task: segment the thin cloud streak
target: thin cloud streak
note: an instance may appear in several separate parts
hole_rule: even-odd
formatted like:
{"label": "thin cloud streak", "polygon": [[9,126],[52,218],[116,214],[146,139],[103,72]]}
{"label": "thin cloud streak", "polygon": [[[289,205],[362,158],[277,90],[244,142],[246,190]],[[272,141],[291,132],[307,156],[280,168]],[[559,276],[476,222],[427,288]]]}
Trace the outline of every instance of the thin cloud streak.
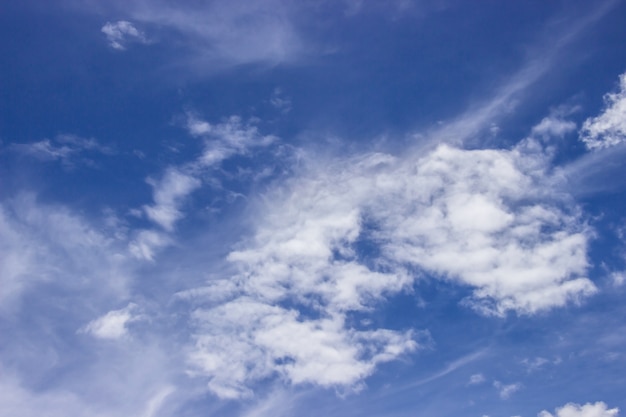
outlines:
{"label": "thin cloud streak", "polygon": [[476,140],[476,135],[487,130],[491,125],[501,118],[512,112],[524,95],[528,93],[530,87],[555,67],[562,53],[569,46],[588,28],[599,21],[618,2],[609,0],[595,7],[592,12],[588,13],[584,17],[568,21],[567,25],[561,24],[556,36],[552,34],[543,36],[546,38],[522,66],[520,70],[514,74],[498,87],[496,93],[483,102],[472,103],[464,113],[448,122],[444,123],[442,127],[434,129],[425,136],[433,143],[448,143],[460,145],[468,141]]}

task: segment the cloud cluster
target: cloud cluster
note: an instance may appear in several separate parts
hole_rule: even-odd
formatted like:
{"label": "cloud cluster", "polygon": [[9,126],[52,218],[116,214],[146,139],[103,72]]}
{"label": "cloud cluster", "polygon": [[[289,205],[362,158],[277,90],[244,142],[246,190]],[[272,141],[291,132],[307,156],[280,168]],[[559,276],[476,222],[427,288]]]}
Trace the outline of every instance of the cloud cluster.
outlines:
{"label": "cloud cluster", "polygon": [[[293,383],[311,382],[325,386],[357,386],[376,364],[418,348],[412,333],[386,329],[364,329],[347,319],[352,312],[368,312],[387,297],[409,288],[419,277],[450,280],[473,288],[473,295],[464,302],[484,313],[502,315],[509,311],[527,315],[581,299],[597,291],[593,283],[585,277],[588,231],[577,211],[565,209],[566,203],[545,179],[548,164],[539,144],[530,139],[510,150],[466,150],[443,145],[422,154],[413,153],[402,158],[377,153],[311,165],[300,175],[267,194],[259,208],[256,232],[227,257],[240,272],[192,293],[209,304],[195,311],[196,345],[190,356],[196,371],[208,377],[210,390],[223,397],[245,396],[252,384],[275,373]],[[504,398],[519,387],[515,385],[500,387]]]}
{"label": "cloud cluster", "polygon": [[589,118],[585,121],[580,132],[581,139],[589,149],[595,150],[614,146],[622,143],[626,141],[626,73],[620,75],[619,82],[619,91],[604,95],[605,108],[601,114],[595,117]]}
{"label": "cloud cluster", "polygon": [[197,158],[183,165],[167,167],[160,179],[148,178],[147,182],[153,187],[153,203],[144,205],[142,211],[148,219],[157,225],[158,229],[146,229],[137,231],[129,246],[131,252],[137,259],[153,260],[157,251],[172,243],[171,235],[175,228],[177,222],[184,218],[183,206],[190,194],[202,186],[204,177],[208,175],[224,161],[236,155],[246,155],[255,148],[268,146],[278,139],[274,136],[261,134],[252,122],[244,122],[239,116],[232,116],[215,125],[201,119],[195,113],[187,113],[184,126],[191,136],[201,139],[203,143],[203,151]]}
{"label": "cloud cluster", "polygon": [[208,386],[211,391],[222,398],[235,398],[252,394],[251,386],[260,380],[276,376],[294,384],[310,383],[327,387],[347,386],[358,389],[358,383],[373,372],[376,364],[394,359],[400,354],[414,350],[418,347],[410,332],[400,333],[382,329],[362,331],[345,329],[345,317],[340,314],[313,319],[307,318],[296,309],[283,307],[264,302],[249,296],[239,296],[233,300],[210,309],[199,309],[194,314],[198,329],[195,346],[190,355],[190,363],[193,367],[193,374],[210,376]]}
{"label": "cloud cluster", "polygon": [[589,403],[582,405],[571,403],[569,403],[562,407],[556,409],[555,415],[549,412],[544,410],[538,414],[538,417],[617,417],[619,414],[619,409],[615,408],[609,409],[604,402],[597,402],[595,403]]}

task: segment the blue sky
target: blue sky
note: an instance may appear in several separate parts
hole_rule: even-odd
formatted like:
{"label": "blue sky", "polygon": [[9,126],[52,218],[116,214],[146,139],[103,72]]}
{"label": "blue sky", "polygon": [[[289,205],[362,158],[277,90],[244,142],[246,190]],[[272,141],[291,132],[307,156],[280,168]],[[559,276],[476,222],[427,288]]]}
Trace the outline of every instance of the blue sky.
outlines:
{"label": "blue sky", "polygon": [[626,6],[622,1],[468,2],[450,0],[304,1],[28,0],[0,5],[0,333],[0,414],[14,416],[181,416],[365,416],[614,417],[623,414],[626,360],[626,171]]}

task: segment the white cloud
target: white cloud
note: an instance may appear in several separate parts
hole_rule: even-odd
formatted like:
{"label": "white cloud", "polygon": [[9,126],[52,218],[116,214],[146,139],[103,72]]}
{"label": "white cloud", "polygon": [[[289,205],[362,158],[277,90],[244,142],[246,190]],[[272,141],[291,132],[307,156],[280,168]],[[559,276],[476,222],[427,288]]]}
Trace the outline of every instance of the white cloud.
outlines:
{"label": "white cloud", "polygon": [[[476,287],[474,305],[501,314],[508,310],[528,313],[564,304],[568,300],[594,292],[594,285],[582,275],[587,268],[585,227],[575,213],[564,212],[557,201],[546,200],[547,193],[533,171],[523,172],[542,162],[516,151],[468,151],[442,146],[427,155],[403,161],[386,155],[376,154],[350,161],[341,161],[294,182],[268,198],[267,212],[250,248],[232,253],[229,259],[244,264],[252,273],[247,285],[268,298],[284,296],[284,284],[305,294],[315,293],[333,301],[333,309],[362,308],[364,301],[385,291],[397,291],[413,279],[402,272],[405,264],[416,266],[441,276]],[[387,272],[372,270],[359,263],[354,247],[364,239],[379,247],[382,255],[378,260]],[[262,279],[264,275],[273,276],[273,280]]]}
{"label": "white cloud", "polygon": [[508,399],[513,394],[518,391],[522,388],[522,383],[504,384],[499,381],[495,381],[493,385],[498,391],[501,399]]}
{"label": "white cloud", "polygon": [[358,383],[373,372],[376,364],[391,360],[418,347],[410,332],[405,334],[384,330],[366,331],[346,330],[342,314],[311,319],[302,316],[295,310],[288,309],[243,296],[214,308],[199,310],[194,315],[199,327],[195,348],[189,357],[195,374],[205,375],[210,378],[208,388],[221,398],[235,398],[251,394],[250,386],[261,379],[278,376],[294,384],[312,383],[326,387],[351,386],[358,389]]}
{"label": "white cloud", "polygon": [[[221,397],[236,397],[249,394],[254,382],[277,375],[292,383],[312,383],[324,386],[357,387],[379,362],[391,360],[418,347],[412,334],[382,329],[362,331],[345,320],[349,312],[371,310],[380,301],[409,287],[417,277],[406,271],[418,269],[435,279],[451,280],[474,288],[473,297],[465,302],[484,313],[504,315],[508,310],[528,315],[586,297],[597,289],[585,276],[587,228],[575,209],[565,210],[571,202],[560,198],[549,181],[544,180],[549,163],[536,142],[526,141],[511,150],[464,150],[442,145],[425,154],[407,154],[403,159],[379,153],[332,161],[311,159],[300,175],[265,195],[258,210],[256,232],[227,257],[240,272],[185,295],[203,298],[211,306],[196,311],[197,342],[189,358],[196,372],[209,378],[209,388]],[[498,386],[503,399],[520,388],[520,384]]]}
{"label": "white cloud", "polygon": [[120,339],[128,334],[127,324],[140,318],[141,317],[133,313],[138,309],[136,304],[130,303],[127,307],[117,310],[113,310],[102,316],[88,323],[81,331],[92,335],[97,338],[104,339]]}
{"label": "white cloud", "polygon": [[584,122],[580,133],[580,138],[584,142],[588,149],[601,149],[617,145],[626,141],[626,73],[620,75],[619,91],[613,93],[609,93],[604,96],[605,108],[601,114],[595,117],[589,118]]}
{"label": "white cloud", "polygon": [[615,417],[619,415],[619,409],[617,408],[608,409],[607,405],[603,402],[597,402],[595,403],[588,403],[581,405],[573,403],[569,403],[562,407],[556,409],[556,413],[552,414],[545,410],[539,413],[537,417]]}
{"label": "white cloud", "polygon": [[236,154],[246,154],[251,148],[267,146],[278,140],[274,135],[262,135],[252,121],[245,122],[238,116],[232,116],[222,121],[221,123],[213,124],[201,119],[193,113],[187,113],[186,126],[189,133],[193,136],[202,138],[204,142],[204,150],[202,155],[194,164],[200,167],[205,168],[216,166],[224,160]]}
{"label": "white cloud", "polygon": [[471,375],[468,384],[471,385],[475,385],[480,384],[486,381],[486,379],[483,374],[478,373],[480,374],[475,374]]}
{"label": "white cloud", "polygon": [[541,137],[563,137],[565,134],[570,133],[576,130],[576,123],[570,120],[565,119],[559,115],[551,115],[542,119],[541,122],[532,128],[532,134]]}
{"label": "white cloud", "polygon": [[499,315],[510,309],[526,314],[561,305],[568,300],[591,294],[596,289],[584,275],[587,265],[585,227],[576,214],[563,211],[558,201],[550,201],[542,188],[551,186],[540,183],[545,162],[540,155],[526,154],[527,150],[522,146],[509,151],[466,151],[442,146],[408,168],[414,171],[395,172],[384,180],[392,189],[400,185],[391,198],[383,199],[374,212],[381,218],[378,235],[384,241],[383,250],[394,260],[419,266],[444,278],[457,280],[475,287],[474,299],[469,301],[473,306]]}
{"label": "white cloud", "polygon": [[127,43],[132,42],[148,43],[148,42],[144,34],[135,27],[131,22],[121,20],[113,23],[108,22],[100,29],[106,36],[111,47],[118,50],[125,50]]}
{"label": "white cloud", "polygon": [[159,225],[164,229],[168,231],[172,231],[175,224],[183,215],[179,208],[184,200],[191,192],[200,187],[202,181],[189,175],[182,173],[178,168],[168,168],[160,181],[148,180],[153,187],[154,191],[153,195],[154,203],[153,205],[144,206],[144,210],[148,218]]}

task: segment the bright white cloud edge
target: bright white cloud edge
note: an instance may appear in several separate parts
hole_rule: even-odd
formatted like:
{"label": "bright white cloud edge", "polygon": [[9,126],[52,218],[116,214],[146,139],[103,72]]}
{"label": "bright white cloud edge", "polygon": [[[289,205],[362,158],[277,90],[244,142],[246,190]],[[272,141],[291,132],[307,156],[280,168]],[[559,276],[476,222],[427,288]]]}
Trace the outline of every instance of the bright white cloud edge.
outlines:
{"label": "bright white cloud edge", "polygon": [[605,108],[600,115],[586,119],[582,127],[580,134],[581,139],[589,149],[595,150],[614,146],[626,142],[626,73],[622,73],[619,78],[619,88],[617,92],[608,93],[604,96]]}
{"label": "bright white cloud edge", "polygon": [[[205,293],[208,306],[198,309],[194,316],[197,321],[196,345],[189,358],[196,372],[209,378],[209,388],[217,395],[228,398],[251,395],[250,386],[275,374],[292,383],[314,383],[324,386],[358,386],[379,362],[396,358],[419,347],[410,332],[384,329],[356,329],[345,320],[350,312],[373,310],[378,302],[409,287],[421,276],[452,281],[475,289],[466,304],[485,314],[503,315],[510,311],[522,314],[532,314],[580,300],[598,291],[585,275],[588,265],[586,249],[590,232],[578,210],[547,180],[550,161],[539,141],[529,138],[510,150],[467,150],[441,145],[426,153],[395,157],[381,152],[323,162],[312,156],[305,171],[265,195],[258,209],[257,231],[227,257],[241,272],[192,292],[199,298]],[[520,387],[502,387],[504,398]],[[363,253],[363,244],[377,250]],[[420,274],[407,272],[418,268]]]}
{"label": "bright white cloud edge", "polygon": [[609,409],[607,405],[603,402],[597,402],[595,403],[587,403],[583,405],[573,403],[569,403],[561,407],[556,409],[555,414],[549,412],[544,410],[538,414],[538,417],[617,417],[619,414],[619,408],[613,408]]}

